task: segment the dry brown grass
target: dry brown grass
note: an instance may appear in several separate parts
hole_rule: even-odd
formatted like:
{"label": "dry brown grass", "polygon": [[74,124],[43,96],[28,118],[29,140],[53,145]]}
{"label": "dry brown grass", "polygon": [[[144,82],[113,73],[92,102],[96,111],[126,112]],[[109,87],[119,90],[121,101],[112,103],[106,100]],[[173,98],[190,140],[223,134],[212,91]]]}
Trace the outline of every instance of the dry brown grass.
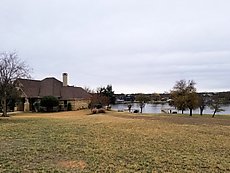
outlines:
{"label": "dry brown grass", "polygon": [[56,172],[161,172],[230,172],[230,119],[226,116],[213,118],[203,117],[172,116],[162,115],[137,115],[125,113],[111,112],[104,114],[99,114],[91,115],[89,110],[82,111],[44,114],[22,114],[6,119],[0,119],[0,131],[5,133],[0,133],[0,172]]}

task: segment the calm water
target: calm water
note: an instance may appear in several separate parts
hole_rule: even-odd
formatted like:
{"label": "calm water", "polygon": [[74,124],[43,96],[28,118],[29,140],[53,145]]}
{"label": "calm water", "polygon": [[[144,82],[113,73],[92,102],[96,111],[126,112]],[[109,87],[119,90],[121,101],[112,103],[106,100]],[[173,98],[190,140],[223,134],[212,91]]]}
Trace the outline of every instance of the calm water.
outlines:
{"label": "calm water", "polygon": [[[169,106],[169,104],[165,103],[167,104],[146,104],[144,108],[143,109],[143,113],[161,113],[161,110],[164,109],[170,109],[175,110],[174,108]],[[128,109],[127,104],[115,104],[117,105],[112,105],[112,109],[117,110],[126,110]],[[222,106],[222,110],[223,108],[225,111],[217,113],[215,113],[221,115],[225,114],[229,114],[230,116],[230,105],[226,105]],[[203,113],[204,114],[212,114],[213,112],[214,111],[209,109],[211,108],[207,107],[206,108]],[[133,103],[132,110],[135,109],[141,110],[140,109],[138,103]],[[197,109],[193,111],[194,114],[198,114],[200,113],[199,109]],[[184,111],[184,113],[189,113],[189,111]],[[181,111],[178,111],[178,113],[181,113]]]}

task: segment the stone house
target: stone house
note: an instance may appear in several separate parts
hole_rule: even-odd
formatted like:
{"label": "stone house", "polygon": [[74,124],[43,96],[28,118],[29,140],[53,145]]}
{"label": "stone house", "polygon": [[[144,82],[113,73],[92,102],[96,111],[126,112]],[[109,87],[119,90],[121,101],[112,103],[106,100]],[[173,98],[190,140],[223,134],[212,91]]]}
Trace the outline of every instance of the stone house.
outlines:
{"label": "stone house", "polygon": [[57,98],[58,98],[61,111],[62,110],[66,110],[69,103],[71,103],[72,109],[72,110],[76,110],[88,108],[88,106],[91,100],[91,95],[87,93],[84,89],[80,87],[68,86],[68,78],[67,73],[63,73],[63,82],[60,81],[55,78],[51,77],[41,80],[19,79],[17,80],[17,84],[18,88],[21,92],[21,99],[20,103],[18,103],[16,107],[15,106],[16,111],[23,111],[27,112],[30,111],[34,111],[34,103],[40,100],[41,100],[42,97],[47,96],[53,96]]}

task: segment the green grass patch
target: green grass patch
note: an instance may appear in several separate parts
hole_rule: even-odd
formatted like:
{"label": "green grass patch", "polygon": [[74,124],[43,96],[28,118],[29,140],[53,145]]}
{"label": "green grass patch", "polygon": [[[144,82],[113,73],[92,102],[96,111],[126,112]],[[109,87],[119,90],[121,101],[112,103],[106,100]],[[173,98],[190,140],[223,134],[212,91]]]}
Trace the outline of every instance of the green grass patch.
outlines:
{"label": "green grass patch", "polygon": [[[190,117],[188,118],[158,115],[152,116],[145,116],[150,118],[142,118],[132,119],[130,114],[123,113],[111,112],[104,114],[89,115],[87,111],[72,112],[47,114],[23,114],[4,119],[0,119],[0,144],[1,148],[0,153],[0,172],[105,172],[230,172],[230,124],[229,119],[205,118]],[[201,121],[203,123],[193,123]]]}

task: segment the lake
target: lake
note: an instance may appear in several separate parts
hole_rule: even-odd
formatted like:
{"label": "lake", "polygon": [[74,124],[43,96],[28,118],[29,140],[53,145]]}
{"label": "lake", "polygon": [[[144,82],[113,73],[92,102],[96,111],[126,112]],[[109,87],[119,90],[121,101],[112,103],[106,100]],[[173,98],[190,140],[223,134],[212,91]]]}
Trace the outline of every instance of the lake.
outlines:
{"label": "lake", "polygon": [[[168,103],[164,103],[166,104],[146,104],[144,108],[143,109],[143,113],[161,113],[162,108],[163,109],[165,110],[170,109],[175,110],[175,108],[174,107],[170,107]],[[129,104],[114,104],[116,105],[112,105],[112,109],[115,110],[126,110],[128,109],[127,105]],[[230,105],[223,105],[222,108],[226,111],[216,113],[218,116],[218,114],[220,115],[229,114],[230,116]],[[203,114],[213,114],[213,110],[212,110],[208,107],[207,106],[203,112]],[[133,103],[132,110],[136,109],[140,110],[139,105],[138,103]],[[193,111],[194,114],[199,114],[200,112],[200,110],[198,109],[194,110]],[[186,114],[189,114],[189,112],[188,110],[183,112]],[[181,111],[176,111],[179,113],[181,113]]]}

